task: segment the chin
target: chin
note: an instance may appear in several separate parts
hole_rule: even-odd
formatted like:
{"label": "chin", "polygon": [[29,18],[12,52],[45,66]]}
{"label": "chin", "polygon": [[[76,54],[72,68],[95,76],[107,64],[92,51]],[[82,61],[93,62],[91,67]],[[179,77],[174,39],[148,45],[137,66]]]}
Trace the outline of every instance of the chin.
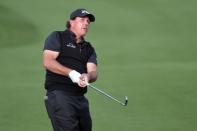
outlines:
{"label": "chin", "polygon": [[81,35],[83,38],[85,36],[87,32],[83,33]]}

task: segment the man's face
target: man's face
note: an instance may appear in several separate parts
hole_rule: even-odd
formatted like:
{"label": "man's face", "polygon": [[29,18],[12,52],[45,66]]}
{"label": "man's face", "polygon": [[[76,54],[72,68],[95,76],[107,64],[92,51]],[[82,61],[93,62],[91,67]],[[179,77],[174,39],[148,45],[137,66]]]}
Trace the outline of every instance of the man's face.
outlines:
{"label": "man's face", "polygon": [[75,19],[70,21],[71,26],[71,30],[78,36],[76,37],[81,37],[85,36],[88,31],[88,26],[89,28],[90,21],[88,17],[76,17]]}

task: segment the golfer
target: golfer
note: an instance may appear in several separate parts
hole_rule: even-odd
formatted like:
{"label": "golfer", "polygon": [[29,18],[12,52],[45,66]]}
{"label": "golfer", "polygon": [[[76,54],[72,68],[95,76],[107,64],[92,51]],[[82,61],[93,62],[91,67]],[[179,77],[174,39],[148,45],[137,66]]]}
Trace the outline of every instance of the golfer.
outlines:
{"label": "golfer", "polygon": [[89,106],[88,101],[84,95],[87,91],[87,84],[96,81],[97,77],[97,65],[96,54],[94,49],[90,43],[85,40],[84,38],[88,31],[90,23],[95,21],[94,15],[90,13],[85,9],[77,9],[70,14],[70,18],[67,22],[65,31],[55,31],[50,34],[45,41],[44,49],[43,54],[43,63],[46,70],[45,88],[47,92],[45,98],[45,103],[47,111],[53,127],[53,131],[91,131],[92,126],[92,122],[89,110]]}

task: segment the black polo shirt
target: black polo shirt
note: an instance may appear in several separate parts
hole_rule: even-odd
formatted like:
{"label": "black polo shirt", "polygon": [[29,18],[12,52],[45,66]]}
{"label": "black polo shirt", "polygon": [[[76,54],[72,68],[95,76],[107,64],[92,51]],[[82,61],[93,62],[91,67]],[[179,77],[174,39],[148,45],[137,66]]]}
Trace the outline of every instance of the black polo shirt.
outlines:
{"label": "black polo shirt", "polygon": [[[89,61],[90,62],[97,64],[96,55],[95,51],[91,44],[83,39],[80,43],[76,43],[75,34],[69,30],[64,30],[66,31],[56,31],[51,33],[45,41],[44,50],[50,50],[54,51],[59,52],[59,55],[56,60],[63,65],[67,67],[75,70],[81,73],[86,73],[87,69],[86,65]],[[72,95],[82,95],[87,92],[87,88],[81,88],[75,83],[73,83],[69,77],[58,74],[55,73],[48,70],[46,70],[46,74],[45,87],[48,91],[57,90],[63,90],[69,94]]]}

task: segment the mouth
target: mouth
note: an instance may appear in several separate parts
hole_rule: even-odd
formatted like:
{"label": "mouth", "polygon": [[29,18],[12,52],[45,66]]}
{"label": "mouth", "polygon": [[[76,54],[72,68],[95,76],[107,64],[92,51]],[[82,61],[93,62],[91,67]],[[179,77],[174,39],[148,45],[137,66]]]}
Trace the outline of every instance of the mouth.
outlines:
{"label": "mouth", "polygon": [[87,31],[88,31],[88,28],[82,28],[82,30]]}

